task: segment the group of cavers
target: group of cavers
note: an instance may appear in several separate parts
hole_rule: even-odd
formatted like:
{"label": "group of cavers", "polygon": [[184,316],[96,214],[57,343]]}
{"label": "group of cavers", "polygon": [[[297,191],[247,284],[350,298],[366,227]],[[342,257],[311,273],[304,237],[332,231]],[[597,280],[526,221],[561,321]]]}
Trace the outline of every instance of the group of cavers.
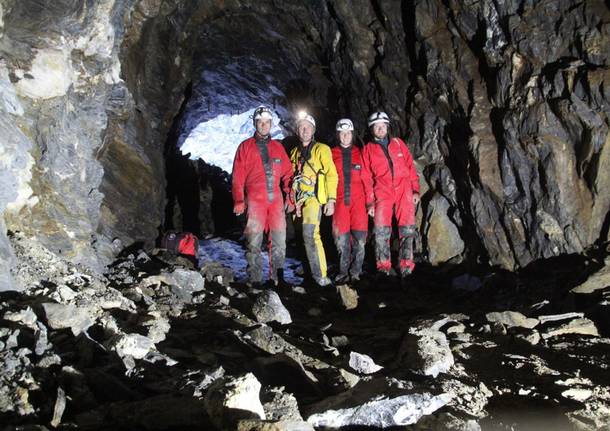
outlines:
{"label": "group of cavers", "polygon": [[[345,117],[336,123],[337,145],[331,148],[315,139],[316,123],[312,116],[304,112],[297,115],[296,130],[298,143],[288,154],[281,143],[271,138],[272,111],[263,105],[254,111],[253,119],[255,135],[239,144],[235,155],[232,174],[232,192],[235,215],[246,215],[245,235],[248,283],[253,286],[265,283],[261,250],[264,234],[268,235],[269,269],[269,282],[277,286],[284,283],[283,274],[286,252],[286,212],[299,224],[312,280],[319,286],[357,282],[361,278],[370,215],[374,223],[374,241],[376,268],[381,278],[396,274],[392,266],[391,247],[392,225],[394,217],[398,226],[398,275],[404,281],[415,268],[413,255],[414,243],[417,233],[415,226],[415,212],[419,199],[419,182],[411,153],[403,140],[390,135],[390,119],[386,113],[377,110],[368,117],[371,139],[361,148],[355,144],[356,137],[353,122]],[[332,282],[328,275],[326,257],[320,233],[321,215],[332,216],[332,234],[339,256],[339,270]]]}

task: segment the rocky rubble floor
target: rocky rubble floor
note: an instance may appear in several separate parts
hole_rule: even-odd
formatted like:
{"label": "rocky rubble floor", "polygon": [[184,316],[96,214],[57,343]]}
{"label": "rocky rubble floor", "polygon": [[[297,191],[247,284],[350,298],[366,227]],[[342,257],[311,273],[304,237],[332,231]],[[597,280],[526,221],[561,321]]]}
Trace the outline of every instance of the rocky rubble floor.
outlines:
{"label": "rocky rubble floor", "polygon": [[581,430],[610,428],[610,313],[610,260],[598,251],[596,255],[567,257],[534,265],[518,274],[419,267],[407,286],[366,280],[356,286],[325,289],[295,286],[274,290],[254,290],[233,281],[232,269],[211,264],[198,271],[188,259],[170,257],[160,250],[124,252],[103,277],[63,261],[32,241],[13,233],[11,240],[20,262],[14,277],[29,287],[26,292],[0,294],[0,430],[80,429],[85,430],[171,430],[236,429],[245,431],[334,429],[475,430]]}

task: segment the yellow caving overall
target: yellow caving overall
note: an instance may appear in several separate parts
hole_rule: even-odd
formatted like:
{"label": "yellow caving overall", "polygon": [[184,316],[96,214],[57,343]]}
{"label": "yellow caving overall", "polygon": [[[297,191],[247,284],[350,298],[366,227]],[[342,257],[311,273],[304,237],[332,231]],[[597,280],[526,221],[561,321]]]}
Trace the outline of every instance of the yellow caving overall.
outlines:
{"label": "yellow caving overall", "polygon": [[309,264],[313,279],[320,285],[327,278],[327,267],[325,254],[320,234],[320,224],[322,212],[322,206],[330,200],[336,200],[336,196],[338,181],[338,175],[332,157],[331,149],[328,145],[317,142],[312,142],[306,147],[300,145],[291,150],[290,157],[295,173],[293,185],[294,202],[297,209],[297,216],[302,215],[302,225],[303,239]]}

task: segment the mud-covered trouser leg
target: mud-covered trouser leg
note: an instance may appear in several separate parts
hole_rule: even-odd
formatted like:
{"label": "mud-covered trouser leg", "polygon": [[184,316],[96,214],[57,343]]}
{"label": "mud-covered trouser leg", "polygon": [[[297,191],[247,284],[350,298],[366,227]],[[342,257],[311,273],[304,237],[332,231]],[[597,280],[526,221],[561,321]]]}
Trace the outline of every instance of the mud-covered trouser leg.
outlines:
{"label": "mud-covered trouser leg", "polygon": [[393,204],[394,203],[390,200],[377,201],[375,205],[374,225],[375,243],[376,265],[378,271],[389,272],[392,266],[391,261],[391,251],[390,240],[392,228]]}
{"label": "mud-covered trouser leg", "polygon": [[351,230],[351,262],[349,272],[352,277],[357,277],[361,274],[365,253],[365,245],[366,241],[367,231],[363,231]]}
{"label": "mud-covered trouser leg", "polygon": [[341,234],[335,234],[333,235],[338,254],[339,260],[339,272],[337,278],[347,277],[350,265],[350,260],[351,255],[350,250],[350,233],[343,233]]}
{"label": "mud-covered trouser leg", "polygon": [[267,226],[269,230],[269,241],[268,245],[269,257],[269,276],[271,280],[279,281],[279,277],[283,270],[285,262],[286,248],[286,221],[282,199],[277,199],[269,205],[267,221]]}
{"label": "mud-covered trouser leg", "polygon": [[414,244],[417,233],[415,225],[415,206],[413,202],[413,196],[411,191],[408,187],[404,187],[396,191],[395,212],[398,225],[399,237],[399,262],[400,270],[403,275],[412,272],[415,266],[413,258]]}
{"label": "mud-covered trouser leg", "polygon": [[261,253],[261,248],[263,237],[263,230],[249,230],[246,227],[246,238],[247,248],[246,252],[247,268],[247,274],[250,282],[259,283],[262,281],[263,264],[263,259]]}
{"label": "mud-covered trouser leg", "polygon": [[321,206],[316,198],[310,198],[305,203],[302,209],[303,223],[302,227],[304,243],[309,264],[311,271],[312,277],[318,282],[327,276],[326,258],[320,234]]}
{"label": "mud-covered trouser leg", "polygon": [[350,242],[349,238],[350,224],[350,207],[346,205],[343,199],[339,199],[335,205],[335,212],[333,215],[333,237],[339,258],[339,272],[337,275],[337,280],[343,279],[347,278],[350,261]]}
{"label": "mud-covered trouser leg", "polygon": [[399,254],[401,273],[407,272],[408,273],[412,272],[415,266],[414,261],[414,247],[415,239],[417,234],[415,225],[411,225],[407,226],[399,226],[399,245],[400,243]]}
{"label": "mud-covered trouser leg", "polygon": [[365,246],[368,229],[368,217],[365,203],[364,194],[353,196],[352,204],[350,207],[350,221],[351,243],[351,256],[350,275],[357,278],[361,274],[365,253]]}
{"label": "mud-covered trouser leg", "polygon": [[283,274],[283,270],[285,261],[286,249],[286,232],[285,231],[271,231],[269,234],[269,245],[270,279],[274,281],[279,281],[279,276]]}
{"label": "mud-covered trouser leg", "polygon": [[345,205],[342,199],[339,199],[335,205],[335,211],[333,215],[332,226],[333,239],[338,253],[339,261],[339,272],[337,275],[337,279],[347,278],[349,269],[350,259],[350,207]]}
{"label": "mud-covered trouser leg", "polygon": [[391,266],[391,250],[390,246],[391,226],[374,226],[375,244],[376,266],[378,271],[390,272]]}

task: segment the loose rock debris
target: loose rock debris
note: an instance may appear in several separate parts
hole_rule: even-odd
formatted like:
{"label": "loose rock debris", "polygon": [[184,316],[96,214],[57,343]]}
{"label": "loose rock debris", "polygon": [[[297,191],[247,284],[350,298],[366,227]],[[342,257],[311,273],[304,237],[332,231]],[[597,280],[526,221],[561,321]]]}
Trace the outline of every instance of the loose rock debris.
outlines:
{"label": "loose rock debris", "polygon": [[[220,283],[206,273],[209,267],[217,275],[219,268],[211,264],[200,271],[145,250],[118,259],[103,276],[89,273],[46,252],[16,234],[14,248],[37,262],[36,267],[22,265],[14,277],[30,283],[24,293],[4,293],[0,298],[0,360],[0,416],[5,430],[27,425],[61,429],[187,429],[306,430],[361,426],[375,428],[478,430],[482,429],[530,429],[540,418],[533,413],[553,415],[551,423],[556,429],[601,429],[610,426],[610,342],[604,320],[590,311],[605,307],[603,294],[609,287],[587,294],[570,292],[572,285],[538,280],[531,282],[506,273],[502,289],[485,280],[476,291],[454,290],[451,276],[416,272],[418,291],[405,290],[399,286],[347,286],[359,297],[357,307],[347,311],[339,291],[300,286],[296,289],[254,291],[241,283]],[[520,285],[511,294],[511,282]]]}

